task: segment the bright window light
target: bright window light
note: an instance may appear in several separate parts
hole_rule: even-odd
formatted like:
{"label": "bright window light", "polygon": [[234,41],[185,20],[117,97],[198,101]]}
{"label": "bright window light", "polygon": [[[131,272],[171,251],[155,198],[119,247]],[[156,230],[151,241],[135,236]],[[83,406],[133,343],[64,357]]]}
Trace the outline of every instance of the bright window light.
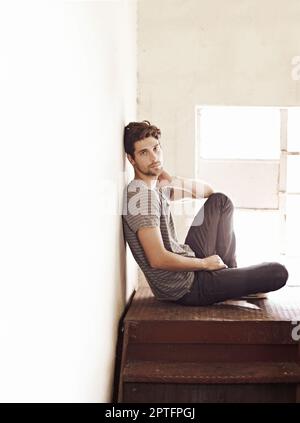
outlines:
{"label": "bright window light", "polygon": [[[299,249],[300,229],[299,221],[300,203],[300,107],[283,108],[287,113],[287,181],[285,198],[286,202],[286,216],[284,220],[282,210],[257,210],[253,209],[245,210],[235,210],[235,225],[237,240],[238,261],[240,266],[244,266],[263,261],[281,261],[287,266],[290,275],[288,285],[300,285],[300,253]],[[281,107],[232,107],[198,106],[197,135],[200,159],[219,160],[223,172],[232,165],[232,160],[279,160],[281,156],[285,159],[285,148],[281,151],[281,137],[283,146],[285,141],[284,134],[281,130],[281,118],[284,125],[285,119],[285,114],[281,114]],[[279,171],[284,177],[285,166],[279,166]],[[257,234],[259,234],[259,245],[257,245]],[[213,166],[217,166],[214,161]],[[253,166],[257,165],[253,161]]]}
{"label": "bright window light", "polygon": [[294,152],[300,152],[300,110],[299,106],[294,108],[290,108],[288,112],[288,150]]}
{"label": "bright window light", "polygon": [[287,195],[287,211],[286,230],[287,250],[286,252],[288,256],[299,256],[299,250],[300,228],[299,222],[300,200],[300,195]]}
{"label": "bright window light", "polygon": [[201,107],[200,142],[200,157],[208,159],[279,159],[280,155],[280,113],[278,109],[266,107],[216,107],[208,106],[206,107]]}
{"label": "bright window light", "polygon": [[292,155],[287,157],[287,192],[292,193],[300,193],[300,156],[296,155]]}

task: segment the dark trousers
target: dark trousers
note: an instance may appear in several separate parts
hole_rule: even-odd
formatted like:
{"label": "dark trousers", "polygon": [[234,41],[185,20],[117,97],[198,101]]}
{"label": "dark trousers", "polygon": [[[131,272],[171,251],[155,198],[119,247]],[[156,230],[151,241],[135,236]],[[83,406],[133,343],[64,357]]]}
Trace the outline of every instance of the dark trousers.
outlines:
{"label": "dark trousers", "polygon": [[228,268],[214,271],[200,270],[195,272],[195,280],[190,292],[176,302],[181,304],[195,306],[200,305],[207,305],[255,293],[274,291],[284,286],[288,278],[288,271],[284,266],[276,262],[264,262],[259,264],[238,268],[235,255],[236,241],[233,226],[233,214],[234,208],[232,202],[229,197],[222,193],[214,193],[208,198],[195,217],[193,222],[186,236],[185,243],[189,245],[195,253],[196,257],[203,258],[216,254],[220,256]]}

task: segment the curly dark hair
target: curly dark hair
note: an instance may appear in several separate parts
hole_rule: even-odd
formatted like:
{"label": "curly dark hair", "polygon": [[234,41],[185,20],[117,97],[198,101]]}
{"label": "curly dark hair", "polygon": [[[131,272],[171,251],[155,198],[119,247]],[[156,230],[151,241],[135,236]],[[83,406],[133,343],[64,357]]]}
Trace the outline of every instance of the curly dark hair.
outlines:
{"label": "curly dark hair", "polygon": [[124,134],[124,144],[125,152],[130,155],[134,158],[134,143],[138,141],[142,140],[148,137],[153,137],[159,140],[161,136],[161,132],[160,129],[153,125],[149,121],[145,120],[141,122],[131,122],[125,127]]}

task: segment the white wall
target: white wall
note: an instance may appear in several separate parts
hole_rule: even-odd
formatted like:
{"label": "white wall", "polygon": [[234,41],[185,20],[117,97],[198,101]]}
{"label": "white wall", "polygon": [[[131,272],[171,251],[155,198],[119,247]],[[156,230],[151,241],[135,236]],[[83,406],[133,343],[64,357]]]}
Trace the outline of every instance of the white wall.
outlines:
{"label": "white wall", "polygon": [[195,177],[195,137],[194,108],[196,104],[227,105],[278,105],[287,106],[300,104],[300,80],[296,81],[291,77],[293,57],[300,56],[300,2],[295,0],[209,0],[138,0],[138,83],[139,119],[148,119],[155,122],[162,130],[162,138],[168,170],[186,177]]}
{"label": "white wall", "polygon": [[[0,182],[1,186],[0,231],[1,283],[0,304],[0,402],[106,402],[111,400],[118,321],[135,282],[134,269],[130,262],[126,270],[124,243],[120,215],[115,207],[121,199],[121,189],[124,183],[125,157],[122,141],[124,123],[135,118],[136,92],[136,5],[134,0],[106,1],[38,1],[0,2],[0,117]],[[130,279],[125,287],[126,272]],[[116,189],[107,189],[113,182]]]}

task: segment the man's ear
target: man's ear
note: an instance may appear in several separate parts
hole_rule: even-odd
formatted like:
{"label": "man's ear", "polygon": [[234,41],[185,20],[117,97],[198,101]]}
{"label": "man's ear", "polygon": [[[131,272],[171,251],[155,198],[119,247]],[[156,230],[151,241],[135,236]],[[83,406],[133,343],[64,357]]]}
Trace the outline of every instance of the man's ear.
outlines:
{"label": "man's ear", "polygon": [[133,166],[134,166],[135,163],[134,160],[131,155],[127,153],[128,154],[126,154],[128,159]]}

